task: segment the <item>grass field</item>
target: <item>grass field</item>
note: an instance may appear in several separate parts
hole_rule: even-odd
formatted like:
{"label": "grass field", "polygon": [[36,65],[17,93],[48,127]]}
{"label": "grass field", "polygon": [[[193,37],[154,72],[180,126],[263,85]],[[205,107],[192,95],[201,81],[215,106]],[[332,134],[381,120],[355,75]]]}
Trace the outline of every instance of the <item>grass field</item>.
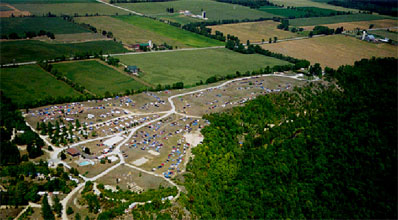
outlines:
{"label": "grass field", "polygon": [[284,39],[288,38],[297,37],[298,34],[288,31],[284,31],[276,28],[279,22],[269,21],[262,21],[258,22],[250,22],[246,23],[228,24],[212,26],[208,26],[214,31],[220,31],[225,34],[230,34],[238,37],[242,42],[246,43],[247,40],[250,40],[250,42],[261,42],[263,38],[266,42],[270,38],[278,37],[278,39]]}
{"label": "grass field", "polygon": [[[373,28],[385,28],[394,27],[398,26],[398,22],[397,20],[387,19],[384,19],[380,20],[363,21],[355,22],[345,22],[339,23],[322,25],[325,26],[335,29],[339,27],[344,27],[345,30],[353,30],[357,28],[362,29],[368,29],[371,24],[375,25],[374,26]],[[306,30],[314,30],[312,29],[316,26],[301,26]]]}
{"label": "grass field", "polygon": [[144,72],[142,78],[144,80],[154,85],[161,84],[172,84],[181,81],[186,85],[194,84],[202,80],[204,81],[208,78],[215,75],[224,75],[233,74],[237,71],[243,72],[255,70],[269,66],[284,64],[288,63],[274,58],[258,55],[246,55],[234,52],[227,49],[222,48],[220,49],[210,49],[191,51],[186,51],[159,53],[153,53],[133,55],[118,56],[122,63],[129,65],[136,65]]}
{"label": "grass field", "polygon": [[384,38],[388,38],[392,40],[397,42],[398,40],[398,32],[394,31],[396,32],[384,30],[375,30],[373,31],[369,31],[369,34],[371,34],[379,36]]}
{"label": "grass field", "polygon": [[22,40],[20,41],[13,41],[1,42],[0,47],[1,54],[0,55],[0,64],[12,63],[15,58],[15,62],[22,62],[47,59],[50,59],[64,55],[68,57],[77,53],[91,52],[95,52],[99,53],[102,50],[103,54],[114,53],[127,52],[127,50],[120,44],[113,41],[96,41],[80,43],[60,44],[55,44],[32,40]]}
{"label": "grass field", "polygon": [[14,4],[12,3],[25,4],[23,3],[31,4],[36,3],[34,4],[41,3],[46,4],[63,3],[82,3],[93,2],[97,2],[94,0],[2,0],[3,3],[7,3]]}
{"label": "grass field", "polygon": [[13,18],[2,18],[0,24],[1,34],[9,34],[14,32],[21,36],[26,32],[30,31],[34,31],[36,34],[39,30],[43,30],[51,32],[55,34],[83,33],[90,32],[89,30],[58,17],[22,17],[24,18],[18,17]]}
{"label": "grass field", "polygon": [[14,10],[6,6],[0,6],[0,11],[11,11]]}
{"label": "grass field", "polygon": [[378,15],[364,14],[352,14],[350,15],[344,15],[325,17],[302,18],[296,19],[290,19],[289,21],[291,26],[310,26],[328,24],[332,24],[346,22],[368,21],[374,20],[378,20],[391,18],[392,17]]}
{"label": "grass field", "polygon": [[359,11],[355,9],[350,9],[342,7],[332,5],[328,4],[325,2],[317,2],[309,0],[268,0],[271,2],[278,5],[290,6],[299,7],[316,7],[321,8],[330,9],[338,11]]}
{"label": "grass field", "polygon": [[84,86],[90,91],[96,94],[104,95],[107,90],[112,93],[125,92],[127,88],[128,90],[135,89],[135,90],[145,87],[136,81],[132,78],[117,71],[110,67],[93,60],[89,61],[72,62],[62,63],[58,63],[53,65],[53,67],[62,73],[66,75],[67,78]]}
{"label": "grass field", "polygon": [[120,20],[112,17],[104,16],[97,17],[79,17],[75,18],[76,22],[89,24],[95,26],[97,29],[102,30],[111,31],[117,40],[127,44],[131,44],[148,42],[148,40],[152,40],[155,44],[161,44],[165,42],[170,45],[181,47],[187,47],[183,43],[173,39],[158,34],[154,32]]}
{"label": "grass field", "polygon": [[178,28],[155,20],[138,16],[118,16],[114,17],[122,21],[135,26],[155,33],[158,35],[174,40],[183,44],[189,47],[204,47],[224,45],[224,43],[213,39]]}
{"label": "grass field", "polygon": [[97,13],[100,15],[114,15],[118,14],[121,15],[130,14],[123,10],[119,9],[100,3],[68,3],[46,4],[34,4],[28,3],[30,4],[13,4],[17,9],[21,10],[28,11],[35,15],[41,16],[50,12],[53,14],[60,15],[62,14],[75,16],[76,15],[85,16],[86,14],[90,15],[94,15]]}
{"label": "grass field", "polygon": [[309,60],[312,64],[316,63],[320,63],[322,67],[328,66],[329,67],[336,68],[341,65],[352,64],[356,61],[365,58],[371,58],[372,56],[379,57],[398,57],[398,47],[387,44],[378,44],[370,43],[356,39],[355,38],[342,35],[334,35],[332,36],[328,36],[302,40],[290,41],[273,44],[262,45],[263,48],[271,51],[291,56],[296,58]]}
{"label": "grass field", "polygon": [[32,101],[41,99],[50,96],[56,97],[59,96],[77,96],[82,95],[63,82],[57,80],[38,66],[36,65],[26,65],[15,68],[0,68],[0,83],[1,89],[7,97],[9,97],[14,101],[19,104],[23,104]]}
{"label": "grass field", "polygon": [[[137,3],[131,4],[132,3],[116,4],[118,5],[147,15],[159,17],[167,16],[171,15],[165,10],[172,7],[177,14],[179,10],[188,10],[195,14],[200,14],[202,9],[205,11],[209,20],[237,19],[246,19],[244,18],[253,19],[262,17],[266,18],[275,16],[268,13],[252,9],[243,6],[224,3],[208,0],[176,0],[178,1],[162,2],[141,3]],[[196,21],[202,21],[201,19]]]}
{"label": "grass field", "polygon": [[[334,12],[338,12],[337,11],[329,9],[320,8],[312,7],[297,7],[297,11],[296,9],[292,9],[282,8],[274,6],[263,6],[258,9],[258,10],[277,15],[277,16],[290,17],[303,17],[307,15],[309,13],[310,17],[319,16],[327,16]],[[311,10],[311,13],[307,12]]]}

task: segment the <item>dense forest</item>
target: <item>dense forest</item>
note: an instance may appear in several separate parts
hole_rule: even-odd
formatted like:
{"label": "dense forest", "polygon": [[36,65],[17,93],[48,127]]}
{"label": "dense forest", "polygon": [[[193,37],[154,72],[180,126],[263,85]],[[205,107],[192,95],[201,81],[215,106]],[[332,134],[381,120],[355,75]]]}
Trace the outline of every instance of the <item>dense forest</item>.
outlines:
{"label": "dense forest", "polygon": [[328,4],[345,7],[348,8],[353,8],[361,10],[364,10],[381,14],[393,16],[397,17],[398,15],[398,4],[396,0],[343,0],[345,1],[339,0],[333,0],[328,2]]}
{"label": "dense forest", "polygon": [[221,113],[204,116],[212,123],[201,131],[205,138],[202,144],[193,149],[196,158],[189,162],[185,176],[185,186],[188,192],[182,199],[188,209],[195,215],[205,219],[255,219],[292,218],[296,219],[313,218],[397,218],[397,174],[397,64],[398,60],[393,58],[374,59],[357,61],[354,66],[342,66],[337,71],[329,69],[328,74],[333,82],[328,84],[312,83],[293,91],[261,96],[242,107],[237,107],[226,113]]}

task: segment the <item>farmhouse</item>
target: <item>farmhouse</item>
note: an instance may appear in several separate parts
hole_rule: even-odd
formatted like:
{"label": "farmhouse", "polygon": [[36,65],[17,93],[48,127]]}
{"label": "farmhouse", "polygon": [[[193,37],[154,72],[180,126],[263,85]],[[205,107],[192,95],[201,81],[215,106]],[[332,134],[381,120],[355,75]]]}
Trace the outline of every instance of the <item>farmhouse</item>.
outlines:
{"label": "farmhouse", "polygon": [[75,148],[69,148],[68,150],[67,148],[67,153],[72,156],[74,157],[80,155],[80,152]]}
{"label": "farmhouse", "polygon": [[150,50],[151,49],[153,48],[153,45],[151,40],[149,40],[148,43],[143,43],[128,45],[129,48],[136,50],[141,50],[145,48]]}

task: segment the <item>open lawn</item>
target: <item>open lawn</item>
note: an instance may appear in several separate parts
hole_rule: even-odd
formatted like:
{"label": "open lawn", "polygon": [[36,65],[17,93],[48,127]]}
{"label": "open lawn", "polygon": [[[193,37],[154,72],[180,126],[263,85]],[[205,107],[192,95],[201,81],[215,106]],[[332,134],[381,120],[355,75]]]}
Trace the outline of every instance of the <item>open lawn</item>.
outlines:
{"label": "open lawn", "polygon": [[271,2],[278,5],[290,6],[299,7],[315,7],[327,9],[330,9],[338,11],[359,11],[355,9],[350,9],[342,7],[332,5],[328,4],[325,2],[317,2],[310,0],[268,0]]}
{"label": "open lawn", "polygon": [[[176,0],[178,1],[160,2],[141,3],[137,3],[131,4],[132,3],[117,4],[117,5],[151,16],[159,17],[171,15],[165,10],[168,8],[174,8],[174,12],[177,13],[181,10],[188,10],[195,14],[201,14],[202,9],[206,12],[206,16],[210,20],[237,19],[241,20],[246,19],[269,18],[273,17],[274,15],[264,12],[252,9],[243,6],[225,3],[218,2],[209,0]],[[204,21],[198,19],[196,21]]]}
{"label": "open lawn", "polygon": [[[339,27],[344,27],[345,30],[353,30],[357,28],[362,29],[368,29],[371,24],[375,25],[374,26],[373,28],[383,28],[396,27],[398,26],[398,22],[397,20],[387,19],[384,19],[380,20],[363,21],[355,22],[345,22],[339,23],[322,25],[325,26],[335,29]],[[316,26],[303,26],[302,28],[306,30],[314,30],[312,29]]]}
{"label": "open lawn", "polygon": [[136,81],[132,78],[127,75],[121,73],[110,67],[100,63],[97,61],[92,60],[90,61],[70,62],[62,63],[58,63],[53,65],[55,69],[64,74],[71,80],[78,83],[83,86],[90,91],[96,94],[104,95],[108,91],[112,93],[125,92],[127,88],[128,90],[135,89],[135,90],[145,87]]}
{"label": "open lawn", "polygon": [[322,67],[328,66],[329,67],[336,68],[341,65],[354,64],[354,62],[363,58],[380,57],[398,57],[398,47],[387,44],[378,44],[370,43],[356,39],[355,38],[342,35],[331,35],[333,36],[328,36],[302,40],[290,41],[273,44],[262,45],[262,47],[268,50],[301,59],[308,59],[312,64],[316,63],[320,63]]}
{"label": "open lawn", "polygon": [[143,72],[142,79],[154,85],[161,84],[172,84],[181,81],[186,85],[195,84],[201,80],[206,81],[206,79],[212,76],[233,74],[237,71],[243,72],[255,70],[268,66],[288,64],[287,62],[277,59],[256,54],[246,55],[234,52],[227,49],[222,48],[220,49],[211,49],[191,51],[186,51],[159,53],[153,53],[134,55],[117,56],[124,64],[133,65],[137,65]]}
{"label": "open lawn", "polygon": [[277,29],[277,25],[281,23],[278,22],[270,21],[262,21],[258,22],[253,22],[232,24],[228,24],[212,26],[208,26],[208,28],[211,28],[213,32],[220,31],[226,35],[228,34],[236,36],[243,42],[246,43],[247,40],[250,40],[252,42],[261,42],[263,38],[266,42],[270,38],[278,37],[278,39],[283,39],[296,37],[299,35],[289,31],[285,31]]}
{"label": "open lawn", "polygon": [[41,16],[50,12],[53,14],[60,15],[62,14],[75,16],[76,15],[85,16],[86,14],[91,15],[96,15],[98,12],[98,15],[114,15],[118,14],[121,15],[126,14],[130,14],[124,10],[118,9],[98,2],[96,3],[68,3],[46,4],[13,4],[17,9],[21,10],[28,11],[35,15]]}
{"label": "open lawn", "polygon": [[332,24],[346,22],[367,21],[376,20],[387,19],[392,17],[378,15],[364,14],[352,14],[350,15],[341,15],[337,16],[321,17],[306,18],[292,19],[289,20],[291,26],[310,26],[328,24]]}
{"label": "open lawn", "polygon": [[37,33],[41,30],[49,31],[55,34],[83,33],[91,31],[82,27],[71,22],[66,21],[59,17],[16,17],[14,18],[2,18],[0,24],[1,34],[9,34],[14,32],[21,36],[24,36],[24,33],[30,31]]}
{"label": "open lawn", "polygon": [[28,102],[42,99],[48,96],[58,97],[59,96],[77,96],[82,95],[63,82],[57,80],[52,76],[36,65],[27,65],[14,68],[0,68],[0,79],[1,91],[3,91],[6,96],[11,98],[15,103],[20,104],[24,104]]}
{"label": "open lawn", "polygon": [[165,36],[160,35],[155,32],[148,30],[132,24],[127,23],[115,18],[106,16],[101,16],[97,17],[79,17],[75,18],[76,22],[89,24],[96,27],[99,30],[104,30],[112,32],[117,41],[121,41],[125,44],[129,44],[144,43],[148,42],[148,40],[152,40],[152,42],[159,45],[165,42],[170,45],[181,47],[186,47],[183,43]]}
{"label": "open lawn", "polygon": [[148,18],[137,16],[117,16],[116,18],[127,23],[149,31],[153,32],[164,37],[169,38],[184,44],[189,47],[203,47],[218,46],[226,44],[220,41],[205,37],[205,36],[190,32],[155,20]]}
{"label": "open lawn", "polygon": [[32,40],[22,40],[18,41],[5,41],[1,42],[0,47],[1,52],[0,57],[0,63],[3,64],[8,63],[12,63],[15,58],[15,62],[40,61],[38,60],[51,59],[64,55],[68,57],[75,54],[79,53],[90,52],[95,52],[99,53],[101,50],[104,54],[113,53],[118,53],[127,51],[122,45],[113,41],[96,41],[80,43],[60,44],[55,44]]}

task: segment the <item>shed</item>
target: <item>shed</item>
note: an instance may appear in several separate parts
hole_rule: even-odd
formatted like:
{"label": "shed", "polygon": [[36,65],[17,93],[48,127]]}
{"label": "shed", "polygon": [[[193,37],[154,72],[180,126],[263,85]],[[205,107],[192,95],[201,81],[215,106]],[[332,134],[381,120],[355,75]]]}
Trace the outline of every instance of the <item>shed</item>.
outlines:
{"label": "shed", "polygon": [[68,150],[67,148],[67,153],[74,157],[75,156],[81,155],[80,154],[80,152],[75,148],[69,148]]}

